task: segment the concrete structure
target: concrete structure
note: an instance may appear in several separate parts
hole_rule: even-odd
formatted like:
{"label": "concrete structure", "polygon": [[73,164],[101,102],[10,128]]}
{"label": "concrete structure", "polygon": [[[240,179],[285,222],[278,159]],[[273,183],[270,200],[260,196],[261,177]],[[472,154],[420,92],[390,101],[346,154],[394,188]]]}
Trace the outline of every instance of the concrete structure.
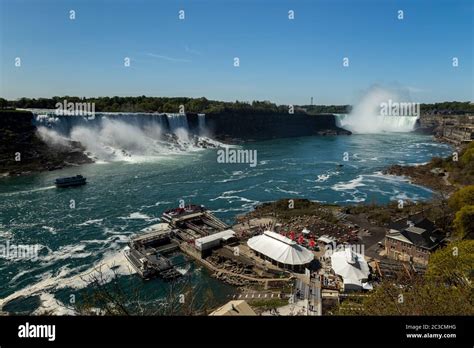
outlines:
{"label": "concrete structure", "polygon": [[263,234],[253,237],[248,240],[247,244],[255,253],[255,254],[263,259],[271,262],[281,268],[287,269],[299,272],[303,272],[308,265],[313,261],[314,255],[311,251],[297,244],[297,243],[286,237],[277,233],[269,231],[265,231]]}
{"label": "concrete structure", "polygon": [[392,259],[416,263],[422,265],[427,265],[430,257],[430,253],[436,249],[445,239],[445,234],[433,224],[434,223],[420,215],[416,215],[406,219],[402,219],[395,222],[389,226],[389,230],[385,238],[385,250],[387,257]]}
{"label": "concrete structure", "polygon": [[235,238],[235,232],[229,229],[224,231],[209,235],[195,240],[195,247],[202,252],[221,246],[221,244],[226,242],[234,238]]}
{"label": "concrete structure", "polygon": [[474,125],[455,125],[453,126],[448,126],[444,127],[443,132],[443,138],[454,144],[458,145],[464,143],[468,143],[474,140]]}
{"label": "concrete structure", "polygon": [[209,316],[255,316],[256,314],[246,301],[242,300],[234,300],[230,301],[221,307],[212,312]]}

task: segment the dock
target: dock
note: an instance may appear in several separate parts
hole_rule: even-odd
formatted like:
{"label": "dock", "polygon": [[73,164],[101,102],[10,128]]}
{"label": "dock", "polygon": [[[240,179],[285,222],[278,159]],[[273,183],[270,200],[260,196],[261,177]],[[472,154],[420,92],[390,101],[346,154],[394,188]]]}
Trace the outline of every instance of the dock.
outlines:
{"label": "dock", "polygon": [[129,248],[124,251],[126,257],[133,267],[142,278],[148,279],[156,276],[165,279],[173,279],[181,275],[175,268],[171,261],[165,256],[179,249],[179,243],[172,239],[172,230],[168,224],[161,223],[148,227],[140,232],[142,233],[132,237],[129,242]]}
{"label": "dock", "polygon": [[187,246],[200,244],[196,254],[191,256],[197,259],[201,258],[202,253],[221,243],[232,239],[235,233],[229,230],[229,226],[217,218],[213,214],[203,207],[195,205],[190,205],[185,208],[177,208],[166,211],[162,214],[162,223],[156,224],[143,229],[136,235],[131,237],[129,243],[129,249],[125,250],[125,256],[140,276],[146,279],[154,277],[159,277],[165,279],[172,279],[181,275],[166,256],[179,250],[189,255]]}

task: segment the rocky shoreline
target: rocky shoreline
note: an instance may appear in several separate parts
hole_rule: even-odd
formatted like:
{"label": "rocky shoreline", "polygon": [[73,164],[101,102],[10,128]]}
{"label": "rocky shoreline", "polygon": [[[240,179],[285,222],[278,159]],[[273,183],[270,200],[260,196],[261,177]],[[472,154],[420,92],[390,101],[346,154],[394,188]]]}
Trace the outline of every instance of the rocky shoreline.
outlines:
{"label": "rocky shoreline", "polygon": [[407,177],[411,183],[418,185],[423,186],[438,192],[449,193],[453,192],[456,188],[448,181],[449,173],[440,168],[435,167],[431,161],[429,163],[416,166],[412,166],[392,165],[383,170],[383,174]]}

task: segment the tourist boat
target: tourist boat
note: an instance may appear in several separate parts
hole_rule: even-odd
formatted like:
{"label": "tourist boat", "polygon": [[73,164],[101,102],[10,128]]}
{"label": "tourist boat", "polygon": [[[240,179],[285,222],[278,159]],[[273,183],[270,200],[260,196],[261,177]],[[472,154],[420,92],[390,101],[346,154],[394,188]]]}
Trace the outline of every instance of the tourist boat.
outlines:
{"label": "tourist boat", "polygon": [[86,184],[86,178],[81,175],[75,175],[77,176],[70,177],[56,178],[55,183],[56,187],[60,188],[76,186],[80,186]]}

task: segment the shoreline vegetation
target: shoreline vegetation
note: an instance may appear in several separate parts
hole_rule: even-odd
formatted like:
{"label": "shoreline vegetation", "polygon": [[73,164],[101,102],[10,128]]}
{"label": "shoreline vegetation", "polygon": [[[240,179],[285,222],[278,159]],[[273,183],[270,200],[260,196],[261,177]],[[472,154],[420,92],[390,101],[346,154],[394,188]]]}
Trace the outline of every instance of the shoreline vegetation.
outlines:
{"label": "shoreline vegetation", "polygon": [[[294,197],[260,204],[250,212],[236,217],[237,222],[242,225],[251,220],[274,221],[280,223],[280,233],[286,234],[306,228],[336,237],[339,243],[361,243],[366,245],[366,256],[373,260],[377,258],[379,250],[377,240],[384,237],[391,222],[420,212],[448,234],[446,244],[432,253],[429,263],[422,272],[406,272],[406,262],[394,261],[400,266],[391,277],[378,279],[378,284],[373,291],[362,294],[346,294],[338,304],[323,305],[325,315],[473,315],[472,288],[474,261],[474,184],[472,186],[474,142],[463,148],[459,155],[459,160],[433,158],[427,167],[442,166],[453,180],[452,190],[447,194],[444,190],[437,191],[432,201],[408,202],[401,209],[395,201],[387,204],[367,204],[347,206],[343,207],[335,204],[324,204]],[[213,277],[236,287],[241,294],[260,292],[279,293],[279,297],[264,299],[249,299],[248,303],[257,315],[268,313],[277,313],[279,308],[287,308],[292,293],[291,280],[265,285],[253,282],[239,282],[231,276],[225,276],[218,270],[213,273]],[[165,314],[172,315],[207,315],[222,304],[208,301],[213,297],[210,293],[208,298],[200,308],[191,308],[174,303]],[[115,298],[113,290],[106,286],[95,289],[106,299]],[[363,233],[355,235],[347,229],[347,223],[357,226]],[[345,222],[340,220],[340,213],[346,215]],[[97,315],[88,311],[81,311],[81,314]],[[293,208],[289,208],[288,201],[293,200]],[[108,311],[109,315],[123,314]],[[214,256],[210,260],[219,265]],[[400,304],[400,293],[405,300]],[[140,313],[128,312],[127,314],[136,315]],[[444,181],[440,176],[434,176],[439,180]],[[157,312],[150,315],[159,315],[163,312]],[[93,307],[97,308],[96,301]]]}
{"label": "shoreline vegetation", "polygon": [[[472,290],[474,259],[474,141],[461,147],[457,157],[433,158],[428,164],[417,166],[392,166],[385,170],[387,174],[408,176],[414,183],[430,187],[436,192],[433,200],[420,202],[407,202],[402,209],[394,202],[383,205],[373,203],[344,207],[294,199],[296,208],[289,210],[287,205],[289,199],[261,204],[241,219],[272,216],[285,223],[295,230],[300,229],[315,221],[315,215],[335,226],[339,223],[334,217],[339,213],[344,212],[348,221],[367,227],[373,232],[377,226],[386,232],[390,223],[402,218],[406,218],[421,212],[424,216],[432,221],[448,235],[443,246],[432,253],[424,273],[398,271],[393,278],[383,278],[376,288],[360,297],[356,294],[346,296],[341,302],[325,310],[327,315],[473,315]],[[365,256],[374,259],[374,250],[370,246]]]}
{"label": "shoreline vegetation", "polygon": [[[343,135],[351,135],[350,131],[337,127],[333,114],[350,112],[352,105],[292,105],[294,114],[289,114],[289,105],[279,105],[266,101],[241,102],[243,101],[228,102],[211,100],[205,98],[163,97],[108,97],[86,98],[65,96],[48,98],[22,98],[15,100],[0,99],[0,177],[26,175],[38,172],[55,170],[95,162],[84,153],[84,148],[79,142],[67,141],[48,146],[36,133],[36,127],[31,124],[32,114],[28,111],[14,109],[19,108],[55,109],[59,103],[63,108],[65,100],[75,105],[93,103],[95,112],[113,112],[176,113],[184,108],[186,114],[205,113],[211,132],[216,131],[215,139],[231,144],[276,138],[316,135],[320,136]],[[415,167],[393,166],[387,169],[385,173],[411,177],[414,183],[438,190],[448,191],[454,189],[443,186],[433,173],[428,172],[435,167],[431,165]],[[430,104],[420,104],[421,114],[438,115],[461,115],[474,113],[474,104],[467,102],[458,102],[454,101]],[[288,121],[287,117],[291,117],[291,125],[282,129],[281,124]],[[19,152],[23,158],[22,162],[11,156]],[[428,133],[434,134],[432,130],[428,128]]]}
{"label": "shoreline vegetation", "polygon": [[[22,98],[15,100],[7,100],[0,97],[0,109],[12,108],[25,109],[29,108],[48,109],[55,109],[57,104],[63,104],[64,100],[74,103],[94,103],[96,112],[143,112],[178,113],[183,105],[185,112],[204,113],[208,114],[228,112],[267,113],[288,113],[289,105],[278,105],[269,101],[237,101],[233,102],[225,101],[210,100],[204,97],[197,98],[181,97],[149,97],[144,95],[135,97],[97,97],[55,96],[51,98]],[[420,103],[420,114],[455,114],[460,115],[468,113],[474,113],[474,104],[468,102],[447,101],[436,103]],[[352,105],[294,105],[295,112],[300,111],[310,114],[339,113],[349,113],[352,109]]]}
{"label": "shoreline vegetation", "polygon": [[[323,226],[327,232],[339,225],[337,214],[345,214],[351,222],[368,231],[373,228],[378,237],[385,231],[390,222],[421,211],[448,234],[447,244],[432,254],[424,275],[417,274],[407,275],[402,272],[394,279],[383,279],[375,289],[364,296],[349,296],[338,304],[325,312],[330,315],[474,315],[474,307],[471,299],[474,261],[474,192],[474,142],[460,146],[456,156],[445,158],[433,158],[426,164],[415,166],[391,165],[383,173],[410,178],[413,183],[428,187],[436,191],[432,201],[416,202],[406,202],[402,210],[395,201],[384,205],[373,203],[348,206],[325,204],[294,198],[296,209],[288,210],[287,199],[262,204],[238,219],[255,219],[270,216],[295,229],[312,224],[311,229]],[[37,168],[26,169],[28,173],[37,170],[54,170],[73,163],[90,163],[79,155],[73,159],[68,151],[63,153],[61,147],[51,149],[35,135],[35,128],[31,122],[31,112],[7,110],[0,112],[0,131],[6,142],[1,144],[1,154],[17,151],[31,154]],[[258,301],[254,304],[256,311],[283,306],[285,301],[280,299],[269,303]],[[276,105],[267,105],[265,101],[259,107],[269,113],[274,112]],[[238,108],[241,112],[254,105],[234,103],[232,108]],[[78,154],[84,152],[80,144],[67,144]],[[222,112],[227,106],[211,106],[210,112]],[[208,311],[188,308],[185,312],[191,315]],[[106,292],[101,305],[107,306],[111,293]],[[348,243],[356,242],[357,237],[349,234],[345,238]],[[373,243],[372,256],[378,244],[369,234],[367,238]],[[16,107],[38,108],[38,104],[22,104]],[[400,290],[405,299],[404,305],[398,302]],[[182,314],[182,310],[176,312],[172,311],[164,313],[169,315]],[[113,309],[108,315],[124,314]],[[86,310],[79,313],[91,315],[98,314]],[[258,114],[262,113],[257,106],[252,112]],[[160,112],[168,111],[169,106],[163,106]],[[106,290],[101,287],[95,290],[100,293]],[[315,108],[317,112],[328,110]],[[336,107],[331,112],[341,110]],[[116,107],[112,105],[112,109],[117,112]],[[456,255],[452,250],[460,251]],[[46,104],[42,107],[52,107]]]}
{"label": "shoreline vegetation", "polygon": [[455,151],[451,157],[442,158],[438,157],[432,158],[428,163],[420,165],[412,166],[392,165],[382,172],[385,174],[408,177],[412,183],[424,186],[448,196],[460,188],[474,183],[474,142],[472,142],[461,147]]}

